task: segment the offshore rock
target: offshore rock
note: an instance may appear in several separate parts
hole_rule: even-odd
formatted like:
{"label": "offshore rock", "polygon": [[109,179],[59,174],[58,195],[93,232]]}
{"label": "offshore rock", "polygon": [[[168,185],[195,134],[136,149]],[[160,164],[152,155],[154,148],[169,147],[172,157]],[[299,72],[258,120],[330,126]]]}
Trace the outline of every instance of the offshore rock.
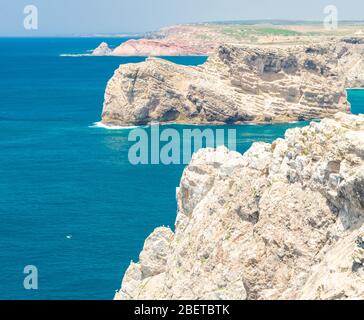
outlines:
{"label": "offshore rock", "polygon": [[113,50],[110,48],[106,42],[102,42],[97,48],[93,50],[92,55],[95,56],[107,56],[112,54]]}

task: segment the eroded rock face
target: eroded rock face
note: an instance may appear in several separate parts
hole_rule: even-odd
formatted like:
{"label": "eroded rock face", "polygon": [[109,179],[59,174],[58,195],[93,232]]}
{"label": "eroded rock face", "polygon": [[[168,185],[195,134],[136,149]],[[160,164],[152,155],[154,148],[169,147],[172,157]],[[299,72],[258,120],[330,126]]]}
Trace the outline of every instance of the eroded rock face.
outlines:
{"label": "eroded rock face", "polygon": [[113,50],[112,55],[117,56],[162,56],[203,55],[207,54],[207,52],[199,49],[197,46],[192,46],[186,43],[180,42],[173,42],[165,40],[161,40],[141,39],[136,40],[132,39],[125,42]]}
{"label": "eroded rock face", "polygon": [[364,298],[364,115],[356,116],[339,113],[332,119],[325,119],[319,123],[313,123],[306,127],[288,130],[285,139],[278,139],[272,144],[256,143],[243,155],[223,148],[202,150],[194,155],[191,164],[184,170],[177,196],[178,210],[174,234],[169,228],[158,228],[147,240],[138,263],[132,263],[124,277],[120,291],[116,294],[115,299],[337,299]]}
{"label": "eroded rock face", "polygon": [[219,48],[204,65],[197,67],[180,66],[161,59],[152,58],[143,63],[123,65],[116,70],[106,89],[102,120],[105,124],[125,125],[146,124],[154,121],[163,122],[196,123],[238,123],[247,121],[254,122],[278,122],[315,119],[332,116],[339,111],[347,112],[350,108],[347,101],[345,89],[349,87],[364,87],[364,45],[348,43],[342,41],[328,44],[305,46],[259,47],[226,45]]}

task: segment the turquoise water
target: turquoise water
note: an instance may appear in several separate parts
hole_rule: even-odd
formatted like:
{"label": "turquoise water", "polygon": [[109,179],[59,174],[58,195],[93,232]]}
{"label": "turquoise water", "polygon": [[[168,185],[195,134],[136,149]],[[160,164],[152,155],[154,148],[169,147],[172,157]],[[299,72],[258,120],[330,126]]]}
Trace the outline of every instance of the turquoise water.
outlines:
{"label": "turquoise water", "polygon": [[357,114],[363,114],[364,112],[364,90],[359,89],[349,90],[348,93],[348,100],[350,101],[351,105],[351,109],[352,113]]}
{"label": "turquoise water", "polygon": [[[127,130],[109,130],[91,127],[94,122],[99,121],[106,83],[120,63],[143,61],[143,58],[91,57],[59,57],[64,53],[83,53],[105,40],[113,45],[120,43],[121,39],[0,39],[0,93],[1,97],[0,118],[0,299],[112,299],[115,290],[119,288],[122,276],[131,259],[137,260],[145,238],[159,225],[174,225],[176,213],[175,189],[178,185],[184,165],[131,166],[127,159],[129,146]],[[253,141],[270,141],[282,136],[287,128],[304,125],[305,123],[283,125],[245,126],[223,126],[237,129],[237,147],[240,152],[247,150]],[[26,265],[36,265],[39,273],[39,290],[28,291],[23,288],[23,270]],[[198,64],[204,62],[204,57],[179,57],[170,59],[181,64]],[[354,92],[351,96],[355,106],[364,107],[362,93]],[[189,126],[169,126],[179,130]]]}

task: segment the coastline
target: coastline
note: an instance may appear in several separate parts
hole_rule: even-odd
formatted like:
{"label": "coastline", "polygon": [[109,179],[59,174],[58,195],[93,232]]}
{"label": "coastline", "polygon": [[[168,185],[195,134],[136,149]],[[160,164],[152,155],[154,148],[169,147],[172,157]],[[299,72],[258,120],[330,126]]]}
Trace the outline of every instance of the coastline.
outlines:
{"label": "coastline", "polygon": [[[284,48],[268,48],[227,45],[219,47],[207,60],[204,64],[193,67],[179,65],[163,59],[147,59],[144,63],[122,65],[116,70],[106,86],[102,116],[102,123],[109,125],[145,125],[151,122],[211,125],[232,124],[268,124],[315,120],[333,116],[336,112],[349,112],[350,106],[347,100],[348,89],[361,77],[361,56],[362,45],[349,45],[340,40],[334,43],[313,44],[308,46],[291,46]],[[339,55],[340,50],[346,52],[345,56]]]}
{"label": "coastline", "polygon": [[199,126],[203,127],[214,126],[237,126],[252,125],[256,126],[265,125],[279,125],[301,123],[314,122],[321,121],[323,118],[319,118],[315,119],[299,120],[286,121],[266,122],[262,121],[256,122],[252,121],[242,122],[229,123],[219,122],[203,122],[199,123],[193,122],[177,122],[173,121],[169,122],[161,122],[149,123],[142,125],[129,125],[121,126],[104,123],[101,121],[93,123],[98,124],[97,127],[114,130],[118,128],[125,129],[142,128],[146,128],[155,125],[165,126],[169,125],[192,126]]}
{"label": "coastline", "polygon": [[[151,126],[158,119],[174,119],[159,122],[160,125],[228,126],[293,124],[310,122],[307,126],[286,131],[285,139],[278,139],[271,144],[255,143],[244,155],[221,149],[204,149],[197,152],[183,173],[177,193],[177,205],[176,230],[158,228],[147,238],[138,263],[131,263],[124,276],[120,291],[115,295],[115,299],[127,300],[132,299],[299,299],[305,297],[320,299],[320,282],[315,279],[325,268],[319,265],[317,273],[308,272],[311,267],[326,259],[326,250],[335,251],[341,241],[335,243],[336,248],[322,246],[325,241],[321,225],[345,239],[345,232],[339,233],[341,220],[349,219],[348,226],[354,224],[352,216],[361,214],[361,196],[353,191],[351,174],[355,175],[355,185],[362,186],[360,164],[364,160],[358,156],[349,174],[339,167],[352,157],[348,154],[355,148],[354,157],[361,152],[363,117],[352,115],[347,91],[364,89],[350,87],[362,73],[361,57],[363,50],[340,39],[334,43],[309,43],[302,47],[290,46],[275,47],[222,45],[199,70],[170,65],[154,60],[139,66],[126,66],[116,70],[106,89],[103,116],[106,123],[114,121],[151,120],[144,125]],[[346,283],[354,283],[356,275],[347,272],[347,281],[323,293],[330,298],[343,286],[354,297]],[[287,281],[284,274],[274,275],[270,269],[271,261],[277,261],[277,268],[284,268],[293,278]],[[258,105],[248,114],[249,105],[242,102],[247,95]],[[222,118],[237,119],[240,111],[241,118],[258,119],[246,121],[216,121]],[[352,239],[361,235],[355,232],[350,238],[350,251],[358,251]],[[314,232],[312,245],[310,238],[302,244],[298,240]],[[318,262],[310,256],[313,251],[319,253],[323,259]],[[343,197],[339,188],[344,188],[349,195]],[[230,112],[237,100],[237,113]],[[244,233],[256,235],[241,240]],[[305,220],[308,215],[314,220],[313,224]],[[353,146],[350,152],[345,151],[349,143]],[[334,218],[336,206],[341,213]],[[334,277],[341,272],[337,266]],[[281,263],[284,256],[289,263]],[[333,243],[337,240],[333,237],[329,239]],[[149,88],[160,88],[158,92]],[[218,164],[216,158],[223,159]]]}
{"label": "coastline", "polygon": [[[281,245],[273,261],[288,259],[288,254],[318,252],[317,250],[301,250],[301,235],[288,239],[287,234],[295,228],[325,226],[333,220],[322,218],[321,206],[310,206],[309,202],[305,203],[302,222],[289,225],[288,230],[273,233],[269,226],[280,211],[275,209],[264,223],[264,214],[256,215],[256,203],[262,211],[284,204],[277,229],[297,213],[297,199],[323,181],[320,191],[333,201],[334,206],[341,206],[343,198],[335,198],[336,194],[355,200],[364,186],[355,173],[363,155],[361,139],[363,132],[350,129],[347,136],[342,133],[350,126],[355,127],[356,120],[348,113],[343,116],[343,131],[335,132],[335,126],[327,126],[320,137],[309,146],[304,143],[317,133],[317,126],[312,124],[313,132],[292,139],[289,148],[281,142],[287,127],[299,127],[317,122],[334,123],[334,116],[328,115],[328,120],[318,119],[279,121],[241,121],[230,123],[220,121],[190,122],[188,118],[160,122],[161,126],[182,126],[207,127],[236,126],[239,153],[245,154],[243,163],[231,153],[220,166],[216,176],[214,166],[209,167],[209,151],[203,150],[186,172],[192,183],[182,175],[182,166],[147,166],[131,167],[128,157],[128,131],[139,128],[150,128],[155,122],[139,126],[121,125],[98,121],[106,82],[118,66],[123,63],[125,91],[121,91],[131,100],[136,99],[135,106],[148,106],[148,101],[137,98],[144,92],[158,93],[158,88],[162,88],[160,96],[174,103],[179,97],[179,90],[186,82],[178,82],[174,93],[169,89],[170,79],[156,69],[144,69],[135,76],[124,63],[134,63],[132,59],[86,59],[93,54],[61,54],[62,57],[86,57],[85,59],[59,58],[61,52],[81,52],[99,42],[93,41],[54,41],[3,42],[3,71],[7,76],[2,78],[3,105],[2,124],[3,139],[2,176],[6,182],[2,186],[4,218],[6,229],[2,237],[18,250],[5,250],[1,260],[4,266],[4,290],[0,295],[5,298],[110,299],[130,260],[135,260],[144,240],[157,225],[173,225],[175,218],[175,188],[180,181],[186,197],[180,209],[191,208],[198,202],[201,190],[208,190],[219,179],[214,192],[226,187],[226,193],[216,193],[199,206],[198,216],[206,207],[206,223],[201,234],[191,236],[200,246],[191,257],[196,267],[186,264],[187,274],[203,272],[209,269],[217,271],[205,285],[225,281],[225,258],[245,232],[233,229],[241,223],[259,225],[253,236],[263,236],[268,253],[277,243]],[[214,78],[196,91],[194,85],[204,81],[191,82],[183,97],[199,97],[198,103],[218,107],[226,102],[227,107],[232,106],[227,100],[242,81],[228,72]],[[41,272],[41,291],[28,294],[14,285],[19,279],[13,270],[25,260],[38,265]],[[324,276],[331,276],[325,265],[336,266],[336,261],[345,261],[348,271],[354,262],[361,265],[364,256],[359,249],[355,254],[348,250],[340,259],[322,257],[323,264],[317,267]],[[279,192],[288,189],[286,181],[265,195],[265,200],[261,204],[262,192],[283,177],[290,177],[291,193],[284,199]],[[311,175],[310,163],[317,165],[319,170],[313,175],[316,185],[302,184],[304,190],[300,190],[299,179]],[[207,242],[210,229],[221,218],[222,225],[216,234],[226,231],[218,241]],[[242,168],[261,171],[260,177],[244,180],[251,172],[240,177],[244,184],[233,176]],[[212,95],[218,96],[222,83],[234,88],[215,104]],[[272,145],[245,152],[254,141],[273,142]],[[350,220],[359,211],[343,211],[337,224]],[[268,166],[273,172],[283,170],[273,179],[266,182],[269,157],[276,157]],[[277,268],[279,278],[286,278],[286,268],[297,263],[293,261]],[[351,250],[361,235],[356,235],[343,240]],[[364,110],[364,96],[357,94],[356,102],[357,110]],[[281,90],[276,86],[265,88],[272,97]],[[236,247],[246,254],[255,245],[243,246]],[[201,274],[185,289],[205,280]],[[219,287],[212,297],[224,298],[223,291]],[[312,96],[313,104],[319,103],[321,91]],[[67,281],[62,281],[53,274],[69,274]],[[211,264],[209,258],[217,247],[217,259]],[[42,226],[42,233],[36,228],[26,229],[35,222]],[[324,149],[324,161],[318,164],[317,156]],[[269,288],[271,294],[280,287],[271,282]],[[63,251],[61,255],[48,254],[54,249]],[[315,278],[304,289],[316,287]],[[220,64],[229,67],[229,55]],[[249,80],[242,77],[243,83],[255,83],[254,78]],[[330,137],[331,149],[322,142]],[[93,271],[100,275],[95,285]],[[350,90],[364,92],[363,88],[346,88]],[[291,138],[298,129],[287,131]],[[309,200],[321,199],[320,192]],[[206,171],[192,171],[201,165]],[[282,80],[277,77],[272,82],[277,85]],[[204,77],[204,66],[191,68],[201,70]],[[259,266],[252,261],[251,267],[258,270]],[[142,81],[148,83],[148,87],[139,86]],[[177,263],[170,268],[184,268]],[[238,69],[240,74],[246,74],[247,70]],[[29,64],[29,53],[35,58]],[[229,170],[237,164],[238,171]],[[243,198],[251,192],[251,199]],[[261,180],[266,181],[261,185],[255,185]],[[230,271],[228,277],[237,275]],[[338,147],[343,151],[335,154]]]}

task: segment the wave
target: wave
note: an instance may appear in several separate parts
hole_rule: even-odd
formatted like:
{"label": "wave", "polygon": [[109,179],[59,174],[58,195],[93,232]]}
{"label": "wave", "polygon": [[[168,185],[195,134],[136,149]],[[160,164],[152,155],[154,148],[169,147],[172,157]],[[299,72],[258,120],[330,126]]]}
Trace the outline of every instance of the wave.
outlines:
{"label": "wave", "polygon": [[88,127],[91,128],[100,128],[110,130],[129,130],[133,129],[142,128],[146,126],[121,126],[111,125],[107,125],[101,122],[96,122],[91,126]]}
{"label": "wave", "polygon": [[79,57],[92,56],[91,54],[60,54],[61,57]]}

